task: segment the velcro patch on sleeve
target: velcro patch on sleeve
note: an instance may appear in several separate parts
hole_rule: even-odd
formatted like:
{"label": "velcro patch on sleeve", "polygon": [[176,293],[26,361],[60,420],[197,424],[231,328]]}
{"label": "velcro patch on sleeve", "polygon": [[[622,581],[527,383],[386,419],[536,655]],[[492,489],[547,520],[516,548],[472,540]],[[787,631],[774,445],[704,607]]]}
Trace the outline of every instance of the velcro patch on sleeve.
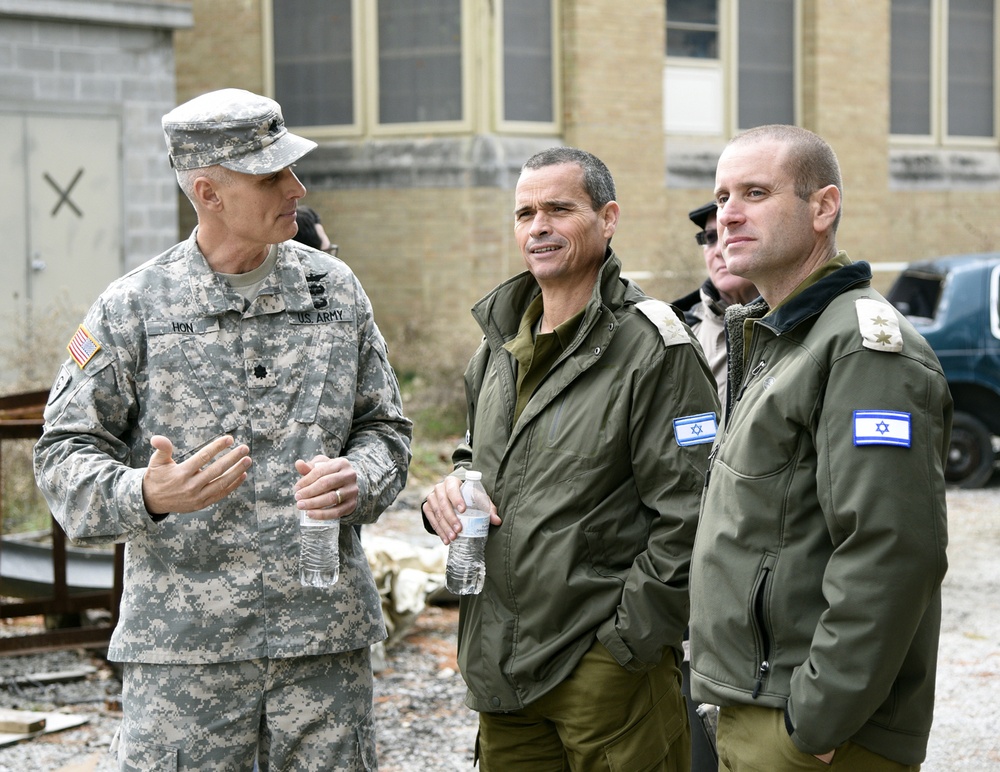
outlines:
{"label": "velcro patch on sleeve", "polygon": [[78,365],[82,369],[97,353],[101,349],[101,345],[91,334],[82,323],[67,346],[67,350],[72,358]]}
{"label": "velcro patch on sleeve", "polygon": [[673,419],[673,423],[676,441],[679,446],[684,447],[692,445],[705,444],[714,442],[717,432],[717,421],[714,412],[682,417]]}
{"label": "velcro patch on sleeve", "polygon": [[690,343],[690,339],[685,328],[670,305],[662,301],[654,299],[647,299],[636,303],[637,309],[652,322],[659,332],[666,346],[671,346]]}
{"label": "velcro patch on sleeve", "polygon": [[853,437],[855,446],[876,445],[888,445],[906,447],[911,447],[911,414],[906,412],[883,410],[856,410],[853,414]]}
{"label": "velcro patch on sleeve", "polygon": [[869,298],[862,298],[855,301],[857,315],[864,346],[873,350],[897,353],[902,351],[903,343],[898,320],[895,310],[886,303]]}

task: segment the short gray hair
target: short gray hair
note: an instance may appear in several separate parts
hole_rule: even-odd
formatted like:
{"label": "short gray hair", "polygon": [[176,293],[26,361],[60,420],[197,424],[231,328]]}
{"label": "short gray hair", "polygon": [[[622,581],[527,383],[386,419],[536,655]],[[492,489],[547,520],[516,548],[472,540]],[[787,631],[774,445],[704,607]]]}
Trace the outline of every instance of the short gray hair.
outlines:
{"label": "short gray hair", "polygon": [[607,202],[617,199],[614,180],[606,165],[598,158],[587,151],[571,147],[558,146],[541,151],[527,160],[521,169],[537,169],[549,166],[564,164],[576,164],[582,169],[584,177],[584,187],[591,200],[593,209],[598,212]]}
{"label": "short gray hair", "polygon": [[216,184],[225,185],[231,182],[235,173],[219,165],[205,167],[200,167],[188,169],[176,169],[175,171],[179,187],[189,200],[194,204],[194,182],[199,177],[206,177]]}

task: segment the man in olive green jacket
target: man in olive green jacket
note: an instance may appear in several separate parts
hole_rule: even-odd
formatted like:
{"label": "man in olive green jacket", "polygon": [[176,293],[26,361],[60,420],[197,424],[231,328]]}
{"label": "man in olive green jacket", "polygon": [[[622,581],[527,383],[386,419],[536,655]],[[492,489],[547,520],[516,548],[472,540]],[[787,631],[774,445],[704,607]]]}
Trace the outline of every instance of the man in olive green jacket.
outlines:
{"label": "man in olive green jacket", "polygon": [[937,358],[922,337],[870,286],[871,272],[866,263],[853,263],[834,246],[841,201],[840,169],[830,146],[811,132],[788,126],[764,126],[739,136],[728,145],[717,166],[718,222],[728,269],[755,282],[763,300],[728,309],[730,392],[723,426],[713,454],[692,563],[691,674],[694,699],[722,706],[718,726],[720,770],[814,770],[818,760],[841,770],[915,770],[924,757],[932,718],[947,534],[944,471],[952,412],[951,397]]}
{"label": "man in olive green jacket", "polygon": [[457,487],[465,469],[479,470],[496,509],[486,548],[486,580],[482,594],[461,598],[458,662],[469,689],[467,703],[480,713],[479,759],[483,770],[689,770],[689,727],[680,688],[681,644],[688,617],[688,564],[718,402],[713,378],[690,333],[668,305],[649,298],[620,274],[621,264],[608,245],[619,218],[612,179],[601,161],[579,150],[558,147],[528,160],[516,189],[515,232],[529,271],[501,284],[472,310],[485,335],[465,374],[470,413],[468,442],[455,452],[456,473],[435,487],[422,508],[426,519],[446,544],[457,536],[463,503]]}

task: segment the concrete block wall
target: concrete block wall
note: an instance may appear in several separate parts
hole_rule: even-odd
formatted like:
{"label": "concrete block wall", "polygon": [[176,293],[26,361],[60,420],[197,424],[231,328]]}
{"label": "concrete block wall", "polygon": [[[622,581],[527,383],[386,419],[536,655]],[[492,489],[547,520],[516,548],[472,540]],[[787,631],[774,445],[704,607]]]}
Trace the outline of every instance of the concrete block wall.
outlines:
{"label": "concrete block wall", "polygon": [[6,3],[0,15],[0,98],[5,112],[53,112],[68,115],[116,115],[121,121],[123,176],[123,267],[129,269],[160,252],[176,240],[177,222],[176,182],[168,163],[159,118],[175,104],[175,87],[172,30],[191,21],[187,3],[162,3],[155,7],[142,2],[54,2],[43,5],[26,0]]}
{"label": "concrete block wall", "polygon": [[[173,30],[191,23],[190,3],[174,0],[5,0],[0,5],[0,114],[9,126],[34,127],[38,118],[71,126],[74,119],[95,118],[117,125],[118,143],[87,137],[92,146],[108,150],[116,168],[101,167],[100,173],[118,176],[119,203],[110,206],[105,215],[87,223],[88,233],[116,248],[87,253],[83,239],[76,242],[87,264],[79,269],[97,278],[86,290],[66,277],[57,299],[41,301],[33,293],[41,284],[12,282],[0,318],[0,389],[46,387],[58,361],[65,357],[65,342],[105,281],[144,262],[173,244],[177,237],[177,185],[167,159],[159,118],[175,104]],[[4,277],[34,276],[38,240],[30,239],[31,224],[17,222],[20,214],[8,211],[8,248],[0,259]],[[10,156],[16,169],[0,169],[0,179],[27,182],[22,158]],[[54,145],[35,145],[34,137],[24,133],[15,140],[29,142],[49,159],[60,154]],[[65,275],[46,257],[38,262],[51,278]],[[65,136],[66,147],[72,149],[75,137]],[[81,262],[60,252],[63,261]]]}

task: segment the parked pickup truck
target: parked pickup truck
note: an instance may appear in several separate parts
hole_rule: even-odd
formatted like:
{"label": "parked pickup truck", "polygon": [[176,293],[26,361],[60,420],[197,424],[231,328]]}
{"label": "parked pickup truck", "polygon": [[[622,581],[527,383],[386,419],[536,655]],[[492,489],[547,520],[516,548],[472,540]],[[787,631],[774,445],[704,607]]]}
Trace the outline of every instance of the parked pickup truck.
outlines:
{"label": "parked pickup truck", "polygon": [[946,475],[947,482],[967,488],[984,486],[992,477],[999,447],[997,438],[1000,433],[1000,277],[1000,252],[951,256],[909,263],[888,292],[888,300],[908,318],[930,343],[941,362],[956,404]]}

